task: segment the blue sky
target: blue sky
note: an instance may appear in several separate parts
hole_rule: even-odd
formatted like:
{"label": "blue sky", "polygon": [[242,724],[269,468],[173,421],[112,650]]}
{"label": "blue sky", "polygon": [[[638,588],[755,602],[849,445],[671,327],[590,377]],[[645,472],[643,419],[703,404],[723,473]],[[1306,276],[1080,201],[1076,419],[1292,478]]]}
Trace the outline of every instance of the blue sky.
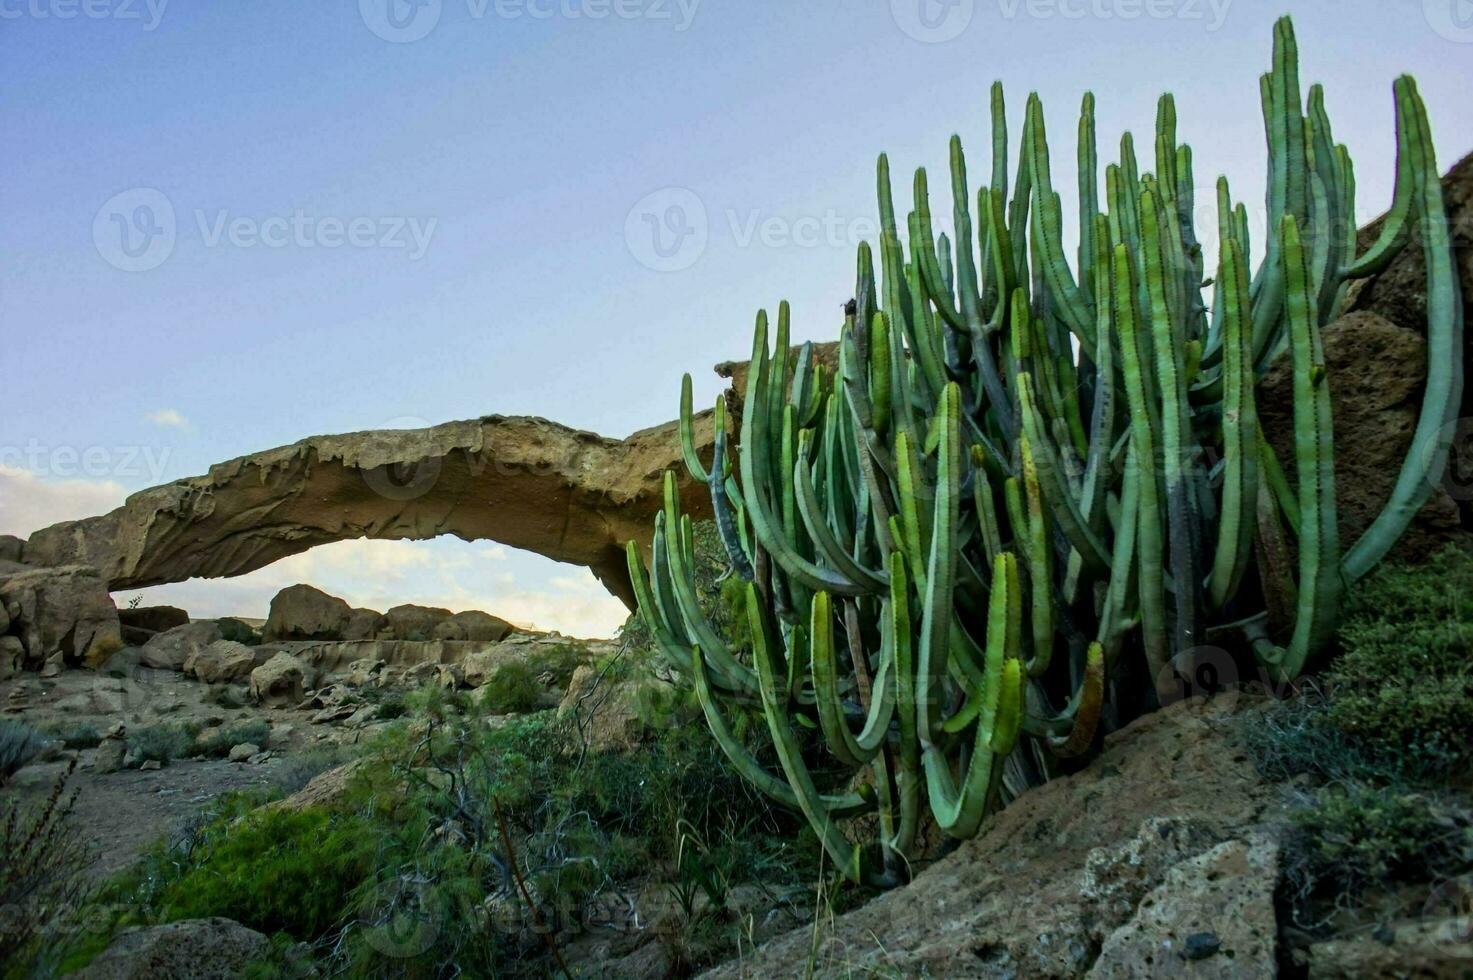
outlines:
{"label": "blue sky", "polygon": [[[1466,0],[1373,0],[1268,4],[1239,0],[406,0],[200,2],[148,0],[0,0],[0,125],[9,138],[0,162],[0,316],[7,407],[0,417],[0,530],[17,533],[109,508],[131,490],[204,471],[213,462],[320,433],[427,424],[491,413],[541,415],[617,437],[674,416],[681,372],[694,373],[700,402],[719,390],[710,364],[744,355],[755,308],[792,299],[799,338],[831,338],[851,281],[854,244],[872,234],[875,154],[889,150],[900,196],[917,164],[944,175],[947,136],[961,132],[974,176],[985,173],[987,86],[1001,77],[1015,121],[1031,88],[1045,99],[1062,191],[1071,186],[1073,117],[1085,88],[1097,94],[1102,150],[1125,128],[1149,132],[1159,91],[1176,92],[1183,140],[1194,144],[1199,186],[1226,172],[1239,198],[1261,200],[1263,155],[1256,76],[1267,67],[1273,17],[1295,13],[1306,79],[1325,81],[1336,134],[1355,154],[1364,218],[1389,202],[1393,152],[1390,82],[1402,70],[1417,74],[1445,167],[1473,148],[1473,5]],[[574,632],[607,632],[623,615],[586,572],[484,543],[440,542],[334,544],[242,579],[150,589],[197,612],[262,615],[274,589],[304,579],[366,605],[415,600],[482,609]],[[668,250],[652,250],[649,220],[662,227]],[[173,237],[153,235],[169,209]]]}

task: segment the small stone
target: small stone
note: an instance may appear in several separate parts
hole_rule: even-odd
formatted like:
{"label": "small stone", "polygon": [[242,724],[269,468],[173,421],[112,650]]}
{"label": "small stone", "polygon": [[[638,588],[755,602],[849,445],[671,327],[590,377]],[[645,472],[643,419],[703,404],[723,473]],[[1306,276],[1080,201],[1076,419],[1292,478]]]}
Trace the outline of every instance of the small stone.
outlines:
{"label": "small stone", "polygon": [[252,755],[246,760],[247,764],[254,765],[259,765],[268,761],[273,757],[273,753],[269,751],[261,751]]}
{"label": "small stone", "polygon": [[154,771],[161,770],[162,764],[159,760],[153,759],[143,761],[139,768],[142,771]]}
{"label": "small stone", "polygon": [[1185,941],[1184,956],[1190,961],[1199,961],[1212,957],[1219,952],[1221,944],[1217,934],[1210,932],[1200,932],[1189,935]]}
{"label": "small stone", "polygon": [[126,749],[125,742],[120,739],[112,738],[107,738],[99,745],[94,756],[93,770],[98,773],[114,773],[123,767]]}
{"label": "small stone", "polygon": [[229,761],[238,763],[242,762],[246,762],[261,752],[260,747],[252,743],[241,743],[232,747],[229,752],[228,757]]}

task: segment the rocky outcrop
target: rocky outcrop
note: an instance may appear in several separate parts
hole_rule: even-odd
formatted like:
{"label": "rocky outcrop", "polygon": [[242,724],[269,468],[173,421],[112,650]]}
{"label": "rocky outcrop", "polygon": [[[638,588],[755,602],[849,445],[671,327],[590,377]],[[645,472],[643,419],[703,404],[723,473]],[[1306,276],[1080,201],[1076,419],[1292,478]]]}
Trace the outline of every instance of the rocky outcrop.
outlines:
{"label": "rocky outcrop", "polygon": [[383,616],[378,625],[379,635],[387,639],[423,641],[432,639],[438,626],[450,619],[453,614],[447,609],[404,604],[389,609]]}
{"label": "rocky outcrop", "polygon": [[329,640],[342,639],[353,617],[353,610],[346,601],[306,584],[297,584],[281,590],[272,599],[267,620],[263,629],[263,639],[267,642],[290,640]]}
{"label": "rocky outcrop", "polygon": [[250,672],[250,694],[253,701],[266,706],[288,706],[297,704],[302,700],[306,689],[314,681],[315,673],[311,667],[290,653],[279,652]]}
{"label": "rocky outcrop", "polygon": [[125,607],[117,610],[124,642],[133,646],[142,646],[156,634],[190,623],[187,611],[173,606],[172,605]]}
{"label": "rocky outcrop", "polygon": [[198,980],[231,980],[242,975],[248,964],[270,952],[270,942],[267,937],[230,919],[210,918],[187,920],[162,925],[132,929],[122,933],[85,968],[75,975],[82,980],[160,980],[172,977],[189,977]]}
{"label": "rocky outcrop", "polygon": [[154,636],[141,648],[140,661],[144,666],[165,670],[184,670],[186,662],[223,638],[219,625],[214,620],[202,620],[174,628]]}
{"label": "rocky outcrop", "polygon": [[984,832],[917,875],[914,881],[832,921],[799,928],[706,975],[724,978],[788,975],[812,956],[817,976],[869,975],[1046,978],[1081,977],[1263,977],[1276,975],[1274,891],[1279,873],[1273,824],[1277,798],[1237,746],[1235,730],[1243,712],[1259,710],[1255,702],[1227,695],[1209,702],[1186,700],[1140,720],[1107,738],[1105,753],[1083,771],[1027,792],[990,821]]}
{"label": "rocky outcrop", "polygon": [[107,582],[94,568],[78,565],[40,568],[0,561],[0,634],[10,633],[24,650],[23,665],[33,669],[58,656],[67,663],[96,665],[123,646],[117,610],[108,592]]}
{"label": "rocky outcrop", "polygon": [[486,642],[498,642],[517,630],[513,624],[484,612],[472,610],[455,614],[434,627],[433,638],[440,640],[456,640]]}
{"label": "rocky outcrop", "polygon": [[[633,603],[622,547],[628,539],[649,542],[653,514],[660,508],[662,472],[680,459],[677,427],[672,422],[617,441],[538,418],[490,416],[415,430],[372,431],[313,438],[215,465],[207,474],[135,493],[117,510],[99,517],[55,525],[33,533],[25,545],[26,560],[33,564],[88,564],[97,568],[113,590],[245,573],[315,546],[344,539],[427,539],[450,533],[468,540],[492,540],[588,568],[618,597]],[[682,505],[697,514],[710,510],[704,486],[685,480]],[[709,412],[697,424],[703,442],[710,442]]]}
{"label": "rocky outcrop", "polygon": [[205,684],[230,683],[247,680],[254,668],[261,663],[258,653],[259,648],[253,648],[234,641],[222,639],[213,643],[186,659],[182,667],[183,672],[192,675]]}

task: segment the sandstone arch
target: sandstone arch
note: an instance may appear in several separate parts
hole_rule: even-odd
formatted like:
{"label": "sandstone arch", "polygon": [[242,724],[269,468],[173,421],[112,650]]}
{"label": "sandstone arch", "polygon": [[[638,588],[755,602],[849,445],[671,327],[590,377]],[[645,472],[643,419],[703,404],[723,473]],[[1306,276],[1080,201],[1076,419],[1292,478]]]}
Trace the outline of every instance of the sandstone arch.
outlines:
{"label": "sandstone arch", "polygon": [[[662,473],[679,462],[678,432],[673,422],[615,440],[538,418],[491,416],[415,430],[383,430],[315,437],[214,465],[207,474],[134,493],[121,507],[105,515],[55,525],[35,532],[25,544],[25,562],[37,565],[83,564],[96,567],[114,591],[187,580],[241,575],[324,543],[353,538],[426,539],[450,533],[468,540],[491,540],[589,568],[614,595],[634,605],[622,548],[626,540],[650,541],[652,517],[661,504]],[[710,512],[705,485],[682,479],[682,506],[693,513]],[[710,441],[709,412],[696,425],[703,444]]]}

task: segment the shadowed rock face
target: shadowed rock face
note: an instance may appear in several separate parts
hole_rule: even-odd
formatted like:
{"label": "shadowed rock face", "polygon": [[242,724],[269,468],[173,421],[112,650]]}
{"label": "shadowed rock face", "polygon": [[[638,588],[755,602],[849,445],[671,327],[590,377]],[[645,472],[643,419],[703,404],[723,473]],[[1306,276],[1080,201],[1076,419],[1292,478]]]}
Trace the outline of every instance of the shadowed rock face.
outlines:
{"label": "shadowed rock face", "polygon": [[[633,605],[623,552],[625,540],[650,541],[653,515],[661,503],[661,474],[679,461],[678,431],[674,422],[617,441],[536,418],[491,416],[424,429],[377,431],[318,437],[218,464],[204,475],[141,491],[108,515],[55,525],[34,533],[25,544],[25,561],[32,565],[86,564],[99,569],[112,590],[243,574],[321,544],[353,538],[427,539],[450,533],[467,540],[491,540],[590,568],[611,592]],[[683,481],[681,506],[696,515],[710,511],[705,486]],[[710,443],[710,413],[697,420],[698,442]]]}

